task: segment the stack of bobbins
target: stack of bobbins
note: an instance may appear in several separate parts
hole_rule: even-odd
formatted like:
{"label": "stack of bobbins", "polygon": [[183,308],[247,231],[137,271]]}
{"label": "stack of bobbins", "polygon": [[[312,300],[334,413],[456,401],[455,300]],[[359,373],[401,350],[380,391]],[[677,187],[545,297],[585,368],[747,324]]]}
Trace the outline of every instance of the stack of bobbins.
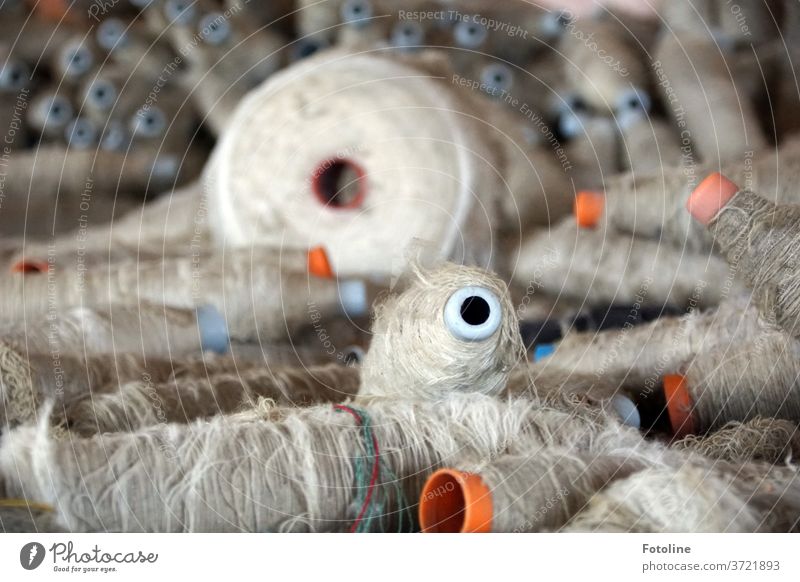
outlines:
{"label": "stack of bobbins", "polygon": [[[597,432],[609,428],[603,443],[613,447],[636,443],[640,437],[589,411],[541,409],[533,399],[501,399],[479,392],[496,393],[502,388],[519,343],[508,337],[517,323],[498,279],[475,270],[448,266],[417,278],[395,305],[387,305],[378,317],[411,321],[425,305],[443,315],[427,319],[427,331],[461,349],[444,350],[438,364],[418,366],[419,353],[405,350],[370,352],[358,397],[349,405],[281,408],[262,402],[243,415],[222,417],[184,427],[157,425],[133,432],[70,440],[74,454],[62,454],[60,448],[67,442],[49,437],[43,425],[22,427],[3,436],[0,445],[0,486],[9,495],[25,494],[45,502],[74,498],[75,502],[58,503],[58,521],[74,529],[95,529],[100,521],[110,528],[127,529],[134,524],[146,531],[188,531],[308,529],[331,531],[372,529],[395,526],[421,488],[423,480],[447,459],[492,457],[499,451],[539,448],[552,444],[591,450]],[[234,488],[256,502],[243,510],[218,501],[228,496],[212,495],[187,504],[176,514],[169,492],[187,478],[202,490]],[[119,494],[111,497],[101,495],[113,473],[93,470],[99,446],[126,463],[129,477]],[[73,478],[96,474],[80,493],[96,510],[87,514],[74,497]],[[389,386],[377,373],[390,366],[406,370],[405,385]],[[59,477],[37,481],[35,467],[44,460]],[[239,460],[244,449],[259,469],[251,474],[242,474]],[[396,346],[416,344],[417,329],[393,336]],[[312,487],[286,487],[286,480],[317,484]],[[452,369],[474,376],[473,381],[448,375]],[[133,505],[123,500],[135,495],[147,501]],[[376,475],[369,484],[360,482],[358,474]],[[476,349],[493,360],[476,362]],[[174,456],[165,456],[159,442],[174,450]],[[165,390],[181,394],[181,382]],[[496,419],[487,430],[486,418]],[[302,522],[289,517],[304,514]],[[216,471],[205,470],[211,461]],[[361,471],[351,463],[357,458]]]}
{"label": "stack of bobbins", "polygon": [[[689,174],[682,168],[667,168],[655,175],[636,176],[630,173],[613,177],[605,183],[604,192],[590,191],[579,193],[575,202],[576,219],[582,228],[607,227],[632,233],[690,250],[708,251],[712,245],[711,235],[682,209],[700,179],[709,172],[715,171],[713,165],[697,166],[695,173]],[[733,180],[761,193],[770,200],[779,203],[800,202],[795,185],[800,172],[800,140],[792,139],[782,144],[778,150],[768,148],[754,154],[750,163],[731,163],[722,167],[722,173]]]}
{"label": "stack of bobbins", "polygon": [[481,265],[488,265],[499,179],[497,154],[482,136],[487,125],[477,122],[475,98],[448,88],[441,75],[411,64],[372,55],[330,51],[281,72],[244,98],[206,168],[206,182],[214,232],[234,246],[273,244],[300,246],[324,244],[340,276],[389,276],[406,262],[401,255],[413,239],[432,242],[444,257]]}

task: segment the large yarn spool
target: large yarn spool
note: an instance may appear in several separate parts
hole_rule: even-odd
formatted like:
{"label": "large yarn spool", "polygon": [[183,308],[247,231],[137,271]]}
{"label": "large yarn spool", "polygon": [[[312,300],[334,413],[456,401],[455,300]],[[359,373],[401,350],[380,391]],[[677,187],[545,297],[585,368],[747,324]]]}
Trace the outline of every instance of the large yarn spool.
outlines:
{"label": "large yarn spool", "polygon": [[800,430],[797,424],[791,421],[769,418],[755,418],[742,423],[734,421],[727,424],[718,430],[708,435],[689,435],[673,443],[673,448],[688,450],[719,460],[738,463],[753,461],[762,461],[773,464],[794,463],[800,454]]}
{"label": "large yarn spool", "polygon": [[333,364],[308,368],[280,368],[265,370],[256,368],[211,376],[183,376],[158,384],[139,380],[121,385],[119,389],[98,395],[88,395],[69,404],[64,414],[71,431],[83,435],[117,432],[134,432],[140,429],[166,423],[188,423],[222,414],[229,414],[256,406],[259,399],[267,399],[280,406],[306,406],[314,404],[341,402],[357,395],[360,383],[360,374],[357,368]]}
{"label": "large yarn spool", "polygon": [[308,253],[254,248],[213,255],[202,255],[135,263],[100,265],[86,272],[56,269],[35,275],[15,274],[0,281],[5,301],[0,308],[0,317],[11,319],[19,316],[21,306],[27,314],[44,314],[53,309],[64,309],[69,307],[117,304],[135,307],[142,302],[190,310],[212,306],[221,315],[232,339],[267,341],[286,338],[300,327],[311,324],[328,315],[365,315],[368,309],[365,284],[360,281],[339,281],[310,275],[308,271]]}
{"label": "large yarn spool", "polygon": [[565,63],[566,75],[572,85],[586,102],[600,111],[608,111],[617,109],[631,91],[644,91],[648,84],[648,76],[644,60],[638,51],[632,39],[625,37],[630,34],[623,26],[613,20],[577,19],[566,24],[566,33],[561,36],[559,47]]}
{"label": "large yarn spool", "polygon": [[[593,498],[586,509],[577,515],[563,531],[574,532],[628,532],[651,533],[676,532],[718,533],[727,532],[787,532],[796,530],[798,509],[797,496],[800,485],[795,472],[766,471],[765,467],[757,465],[745,466],[744,470],[730,469],[721,473],[692,463],[679,468],[653,468],[642,471],[612,484]],[[714,468],[720,468],[723,463],[715,463]]]}
{"label": "large yarn spool", "polygon": [[[297,409],[263,408],[235,417],[221,417],[187,426],[163,425],[132,433],[96,436],[88,439],[53,439],[43,425],[22,427],[0,436],[0,489],[7,497],[23,497],[54,506],[59,523],[72,531],[328,531],[357,530],[408,527],[409,500],[416,500],[425,479],[439,467],[462,459],[472,463],[502,454],[552,445],[589,449],[602,425],[593,425],[573,412],[543,409],[531,400],[502,401],[480,394],[453,395],[443,402],[378,399],[362,406],[341,408],[325,405]],[[605,447],[641,438],[628,430],[610,435]],[[374,472],[376,477],[371,486],[364,477]],[[363,503],[369,490],[374,503]]]}
{"label": "large yarn spool", "polygon": [[414,279],[404,292],[388,299],[376,309],[371,345],[363,364],[363,394],[406,397],[441,398],[453,392],[470,391],[496,394],[502,390],[514,365],[524,357],[517,318],[505,284],[496,277],[479,269],[448,264],[428,272],[415,267],[413,274]]}
{"label": "large yarn spool", "polygon": [[675,120],[691,141],[694,150],[705,163],[718,164],[733,161],[742,162],[745,154],[764,149],[767,145],[756,111],[748,96],[736,85],[730,67],[715,41],[707,35],[689,34],[678,36],[666,31],[661,37],[655,52],[656,62],[653,66],[658,75],[664,99]]}
{"label": "large yarn spool", "polygon": [[795,338],[800,338],[800,277],[798,267],[800,256],[800,207],[795,205],[777,205],[749,190],[743,190],[735,194],[710,221],[707,226],[715,242],[732,266],[752,289],[760,310],[766,319],[773,320]]}
{"label": "large yarn spool", "polygon": [[341,275],[388,275],[404,262],[403,251],[414,238],[433,242],[445,257],[487,264],[498,179],[496,154],[482,137],[487,127],[478,122],[473,100],[460,97],[442,75],[381,56],[334,51],[312,57],[275,75],[242,101],[207,167],[206,182],[216,235],[232,245],[245,246],[258,242],[305,248],[323,243],[330,253],[335,270]]}
{"label": "large yarn spool", "polygon": [[664,394],[667,401],[670,422],[675,435],[680,436],[719,428],[732,421],[744,422],[759,417],[777,418],[800,422],[800,346],[796,340],[778,331],[765,333],[755,341],[739,343],[699,353],[688,365],[676,371],[681,374],[668,374],[664,379]]}
{"label": "large yarn spool", "polygon": [[[599,223],[682,247],[707,250],[711,248],[711,237],[702,226],[694,222],[685,210],[685,204],[691,192],[708,173],[719,170],[711,165],[697,166],[689,166],[668,168],[655,175],[639,176],[630,173],[610,178],[605,185],[604,208]],[[794,139],[784,142],[778,150],[768,149],[754,153],[751,159],[722,166],[722,173],[743,187],[753,189],[774,202],[785,203],[799,201],[796,185],[800,170],[800,140]]]}
{"label": "large yarn spool", "polygon": [[450,469],[440,469],[427,480],[420,497],[420,525],[422,530],[429,533],[524,532],[559,529],[586,504],[592,495],[613,480],[623,478],[642,468],[642,462],[634,456],[622,453],[593,456],[554,448],[540,452],[534,456],[503,456],[474,473]]}
{"label": "large yarn spool", "polygon": [[649,305],[662,305],[668,302],[678,305],[685,305],[696,296],[695,303],[701,306],[715,306],[730,290],[725,284],[728,276],[729,266],[717,258],[686,252],[658,242],[600,229],[594,230],[577,228],[573,219],[566,219],[552,229],[535,233],[522,243],[513,272],[513,280],[521,285],[528,285],[554,296],[563,295],[595,304],[628,304],[636,302]]}

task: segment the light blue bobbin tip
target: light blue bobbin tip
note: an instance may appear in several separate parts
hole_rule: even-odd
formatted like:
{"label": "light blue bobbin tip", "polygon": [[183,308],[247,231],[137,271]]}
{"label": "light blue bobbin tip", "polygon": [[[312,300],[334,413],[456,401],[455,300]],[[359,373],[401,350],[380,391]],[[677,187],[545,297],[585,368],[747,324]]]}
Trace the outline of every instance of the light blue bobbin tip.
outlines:
{"label": "light blue bobbin tip", "polygon": [[356,280],[344,280],[339,283],[339,288],[340,300],[344,315],[351,317],[360,317],[366,315],[369,308],[366,285],[364,281]]}
{"label": "light blue bobbin tip", "polygon": [[533,361],[538,362],[553,354],[555,352],[556,348],[555,344],[551,343],[546,344],[539,344],[535,346],[533,354]]}
{"label": "light blue bobbin tip", "polygon": [[638,429],[641,427],[641,420],[639,412],[634,403],[631,399],[621,394],[616,394],[611,401],[611,405],[623,424]]}
{"label": "light blue bobbin tip", "polygon": [[198,327],[200,332],[201,344],[203,351],[211,351],[220,354],[224,354],[228,352],[229,346],[229,337],[226,322],[224,317],[216,307],[212,305],[205,305],[197,308],[196,315]]}

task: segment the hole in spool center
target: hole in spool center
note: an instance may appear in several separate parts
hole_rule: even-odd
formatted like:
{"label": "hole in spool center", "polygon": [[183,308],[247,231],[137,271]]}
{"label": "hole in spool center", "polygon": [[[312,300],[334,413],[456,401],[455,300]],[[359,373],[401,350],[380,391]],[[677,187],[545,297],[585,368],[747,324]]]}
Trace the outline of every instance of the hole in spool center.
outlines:
{"label": "hole in spool center", "polygon": [[312,188],[315,195],[322,204],[333,209],[352,209],[359,208],[362,204],[366,194],[365,185],[365,172],[360,166],[349,160],[342,158],[338,158],[324,161],[318,168],[312,181]]}
{"label": "hole in spool center", "polygon": [[463,531],[464,527],[466,511],[466,502],[462,488],[455,476],[445,473],[441,473],[431,478],[426,485],[422,498],[420,511],[421,525],[427,533],[458,533]]}
{"label": "hole in spool center", "polygon": [[489,318],[491,310],[489,305],[486,300],[481,297],[475,296],[470,296],[462,303],[460,311],[463,320],[470,325],[476,326],[484,324]]}

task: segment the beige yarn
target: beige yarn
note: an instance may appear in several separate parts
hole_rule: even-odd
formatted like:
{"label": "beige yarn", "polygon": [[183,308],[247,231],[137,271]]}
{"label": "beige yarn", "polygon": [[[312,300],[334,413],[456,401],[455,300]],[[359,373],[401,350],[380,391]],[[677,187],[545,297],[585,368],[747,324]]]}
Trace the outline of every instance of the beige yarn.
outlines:
{"label": "beige yarn", "polygon": [[754,467],[759,477],[748,479],[738,472],[718,473],[719,463],[711,470],[688,463],[677,469],[658,468],[648,469],[614,483],[593,498],[586,509],[577,515],[564,530],[570,532],[586,532],[590,531],[655,533],[660,532],[786,532],[795,530],[797,526],[799,481],[795,470],[784,473],[768,472],[766,467]]}
{"label": "beige yarn", "polygon": [[[355,505],[353,458],[366,453],[362,430],[352,416],[325,405],[302,409],[277,409],[268,407],[233,417],[220,417],[186,426],[167,425],[136,432],[62,441],[50,439],[44,426],[19,428],[0,437],[0,487],[9,496],[23,496],[55,506],[60,524],[70,531],[340,531],[348,528],[360,508]],[[454,394],[441,401],[378,399],[359,403],[367,413],[385,465],[394,472],[408,499],[415,500],[424,481],[433,470],[457,458],[473,463],[524,447],[527,452],[551,445],[588,450],[595,445],[594,436],[604,426],[587,423],[580,415],[541,407],[531,400],[502,401],[480,394]],[[641,440],[635,431],[620,429],[607,431],[603,446],[628,445]],[[385,510],[386,528],[399,521],[401,508],[394,498]]]}
{"label": "beige yarn", "polygon": [[555,448],[549,448],[533,456],[504,456],[479,471],[480,478],[491,491],[492,515],[491,532],[527,532],[559,529],[576,513],[583,508],[593,493],[601,489],[614,480],[624,478],[643,467],[635,456],[631,457],[623,453],[598,455],[593,455]]}
{"label": "beige yarn", "polygon": [[644,59],[636,50],[636,46],[628,31],[613,20],[578,19],[567,25],[567,31],[561,37],[558,50],[562,53],[566,75],[570,83],[590,105],[600,110],[611,111],[617,106],[617,101],[624,93],[634,87],[644,89],[649,84]]}
{"label": "beige yarn", "polygon": [[253,369],[207,377],[195,376],[183,376],[161,384],[143,381],[128,383],[119,386],[119,390],[99,395],[87,396],[69,405],[65,412],[66,422],[73,433],[86,436],[100,433],[123,432],[134,432],[140,429],[170,423],[187,423],[254,407],[259,399],[267,399],[280,406],[307,406],[313,404],[341,402],[356,395],[360,384],[359,369],[332,364],[325,366],[309,368],[280,368],[273,370]]}
{"label": "beige yarn", "polygon": [[627,116],[618,116],[617,121],[621,132],[620,147],[621,171],[629,171],[638,178],[662,171],[664,167],[678,166],[681,160],[680,141],[674,125],[654,117],[649,117],[643,114],[635,114]]}
{"label": "beige yarn", "polygon": [[760,310],[766,319],[773,320],[795,338],[800,337],[800,275],[797,267],[800,254],[800,208],[793,205],[777,205],[750,191],[745,190],[736,194],[708,225],[708,229],[722,253],[752,289]]}
{"label": "beige yarn", "polygon": [[767,332],[755,341],[736,343],[698,354],[683,372],[693,405],[691,412],[694,432],[698,432],[721,427],[730,421],[745,421],[759,417],[773,417],[799,422],[800,418],[800,346],[796,340],[780,332]]}
{"label": "beige yarn", "polygon": [[800,431],[796,423],[778,419],[757,417],[745,422],[729,422],[716,431],[706,436],[690,435],[674,443],[673,448],[693,451],[715,459],[738,463],[753,461],[764,461],[772,464],[795,463],[800,453]]}
{"label": "beige yarn", "polygon": [[694,151],[705,162],[717,165],[733,161],[741,163],[746,152],[760,151],[768,146],[753,105],[732,78],[731,68],[715,40],[705,34],[683,34],[679,36],[669,32],[662,35],[656,48],[654,68],[659,76],[662,95],[676,121],[684,130],[691,140]]}
{"label": "beige yarn", "polygon": [[114,302],[131,308],[143,302],[181,309],[192,309],[208,305],[214,306],[225,318],[230,337],[240,339],[282,340],[299,327],[311,324],[313,312],[324,315],[341,313],[339,285],[335,280],[321,279],[307,274],[306,254],[302,252],[282,252],[261,248],[247,248],[216,255],[166,259],[162,261],[100,265],[84,272],[60,271],[30,276],[14,275],[0,281],[0,318],[19,317],[21,306],[30,315],[85,305],[104,305]]}
{"label": "beige yarn", "polygon": [[[401,62],[377,55],[326,50],[276,74],[242,101],[207,166],[205,179],[216,238],[240,247],[257,243],[302,248],[325,244],[337,275],[389,275],[403,267],[405,249],[415,238],[431,242],[447,257],[488,265],[499,180],[497,155],[483,137],[486,129],[473,98],[454,90],[448,71],[429,73],[427,64],[419,60]],[[317,201],[312,187],[317,175],[324,175],[336,159],[344,159],[361,167],[367,175],[358,185],[366,189],[361,209],[332,208]]]}
{"label": "beige yarn", "polygon": [[569,163],[572,167],[568,173],[573,185],[572,191],[602,188],[608,178],[618,173],[620,169],[618,161],[618,138],[615,126],[611,119],[606,117],[593,117],[578,115],[583,130],[568,144],[566,152]]}
{"label": "beige yarn", "polygon": [[[446,264],[436,270],[426,271],[414,266],[413,280],[403,293],[389,298],[376,309],[372,342],[362,366],[363,393],[404,397],[421,397],[437,399],[454,392],[473,391],[491,394],[502,390],[514,365],[524,357],[518,322],[505,284],[495,276],[476,268]],[[502,311],[500,326],[491,336],[481,341],[468,341],[460,339],[449,330],[445,321],[445,306],[451,295],[460,289],[472,286],[488,290],[499,299]]]}
{"label": "beige yarn", "polygon": [[673,247],[611,230],[578,228],[573,218],[567,218],[551,230],[535,232],[521,244],[512,279],[521,285],[531,286],[553,296],[565,296],[594,304],[629,304],[638,302],[653,305],[662,305],[667,302],[683,306],[692,300],[699,306],[717,305],[730,290],[729,269],[725,262],[715,258],[678,250]]}
{"label": "beige yarn", "polygon": [[578,378],[585,376],[591,381],[648,393],[660,388],[662,376],[681,370],[699,353],[714,349],[724,350],[739,344],[757,344],[774,332],[760,320],[757,310],[748,306],[747,298],[726,301],[716,310],[700,313],[696,311],[679,318],[664,317],[647,324],[615,330],[569,334],[559,343],[555,352],[547,358],[533,365],[531,371],[534,381],[540,376],[547,378],[559,373]]}
{"label": "beige yarn", "polygon": [[641,177],[628,173],[610,179],[606,184],[606,201],[603,222],[617,229],[631,232],[692,250],[711,248],[711,237],[701,225],[694,221],[685,209],[686,200],[698,182],[711,172],[720,172],[744,188],[749,188],[759,192],[769,200],[779,203],[799,202],[796,185],[800,172],[800,140],[793,139],[785,142],[779,150],[767,149],[755,152],[751,160],[721,166],[712,164],[700,166],[687,165],[680,168],[665,168],[663,173]]}

